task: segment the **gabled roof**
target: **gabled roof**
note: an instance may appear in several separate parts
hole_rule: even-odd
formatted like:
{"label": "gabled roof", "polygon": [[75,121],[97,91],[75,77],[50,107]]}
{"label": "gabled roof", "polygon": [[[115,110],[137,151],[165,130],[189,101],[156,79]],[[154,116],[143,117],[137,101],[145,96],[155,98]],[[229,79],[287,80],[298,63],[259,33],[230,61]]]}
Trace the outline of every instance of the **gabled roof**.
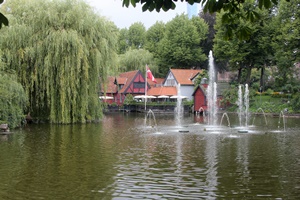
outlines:
{"label": "gabled roof", "polygon": [[113,76],[109,76],[106,81],[106,83],[102,85],[101,92],[104,93],[116,93],[117,91],[117,87],[114,83],[115,81],[115,77]]}
{"label": "gabled roof", "polygon": [[193,81],[192,80],[200,73],[202,73],[202,70],[186,69],[170,69],[169,73],[172,73],[176,80],[180,85],[194,85]]}
{"label": "gabled roof", "polygon": [[130,85],[134,79],[137,74],[141,72],[138,70],[133,70],[135,71],[124,72],[126,73],[121,73],[117,78],[117,82],[118,84],[122,84],[124,85],[119,91],[119,93],[124,93],[126,90]]}
{"label": "gabled roof", "polygon": [[205,86],[201,85],[198,85],[195,89],[192,95],[193,96],[194,96],[197,90],[200,89],[201,93],[202,92],[205,96],[207,92],[207,88],[206,90]]}
{"label": "gabled roof", "polygon": [[147,95],[156,96],[164,95],[169,96],[177,95],[177,88],[172,86],[165,86],[163,87],[154,87],[150,89],[147,91]]}

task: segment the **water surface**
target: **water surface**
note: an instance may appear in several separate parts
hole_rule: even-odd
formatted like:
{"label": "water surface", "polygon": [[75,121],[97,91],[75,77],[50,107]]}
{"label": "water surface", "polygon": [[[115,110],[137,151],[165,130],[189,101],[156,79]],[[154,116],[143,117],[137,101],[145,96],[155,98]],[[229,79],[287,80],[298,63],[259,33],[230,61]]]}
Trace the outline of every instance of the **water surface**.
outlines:
{"label": "water surface", "polygon": [[191,115],[184,116],[179,125],[174,116],[156,116],[157,127],[149,124],[150,118],[145,126],[145,116],[141,114],[128,114],[119,113],[106,115],[103,121],[97,124],[75,125],[51,125],[47,124],[29,125],[8,135],[0,135],[0,199],[144,199],[294,199],[298,199],[300,195],[300,137],[299,119],[288,118],[286,122],[286,131],[284,132],[278,118],[269,118],[266,126],[262,117],[255,118],[255,124],[247,128],[248,133],[238,133],[239,128],[235,117],[229,116],[231,123],[231,127],[227,126],[225,121],[223,126],[207,126],[203,117]]}

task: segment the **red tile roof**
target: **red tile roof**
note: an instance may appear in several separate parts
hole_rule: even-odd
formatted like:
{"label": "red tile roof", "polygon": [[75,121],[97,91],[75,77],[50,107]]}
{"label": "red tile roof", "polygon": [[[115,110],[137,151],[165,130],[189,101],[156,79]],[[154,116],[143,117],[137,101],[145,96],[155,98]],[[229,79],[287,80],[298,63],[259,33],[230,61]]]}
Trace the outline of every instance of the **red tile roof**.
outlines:
{"label": "red tile roof", "polygon": [[103,86],[102,84],[101,92],[104,93],[116,93],[117,91],[117,87],[114,83],[115,81],[115,77],[113,76],[109,76],[107,79],[105,84]]}
{"label": "red tile roof", "polygon": [[119,93],[123,93],[132,81],[132,80],[139,71],[140,70],[136,70],[132,71],[123,73],[120,74],[118,78],[117,76],[117,80],[118,84],[124,84],[123,88],[122,86],[122,89],[119,90]]}
{"label": "red tile roof", "polygon": [[177,95],[177,88],[175,87],[168,86],[166,87],[154,87],[150,89],[147,91],[147,95],[158,96],[163,95],[170,96]]}
{"label": "red tile roof", "polygon": [[170,71],[174,76],[178,83],[182,85],[194,85],[194,82],[193,84],[192,79],[196,77],[199,73],[202,73],[202,70],[198,70],[184,69],[171,69]]}
{"label": "red tile roof", "polygon": [[156,80],[156,82],[153,82],[151,79],[147,78],[147,82],[150,86],[151,87],[156,87],[154,86],[159,85],[163,83],[164,79],[165,78],[155,78]]}

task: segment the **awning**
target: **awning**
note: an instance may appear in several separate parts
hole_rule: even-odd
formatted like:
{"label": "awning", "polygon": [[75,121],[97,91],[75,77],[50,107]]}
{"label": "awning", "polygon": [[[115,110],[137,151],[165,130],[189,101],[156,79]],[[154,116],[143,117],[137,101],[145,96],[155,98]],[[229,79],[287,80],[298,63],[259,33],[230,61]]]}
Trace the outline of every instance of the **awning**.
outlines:
{"label": "awning", "polygon": [[189,97],[185,96],[179,96],[175,95],[170,97],[172,99],[185,99]]}
{"label": "awning", "polygon": [[156,98],[168,98],[170,97],[165,95],[161,95]]}
{"label": "awning", "polygon": [[109,96],[99,96],[99,98],[104,100],[115,99],[113,97]]}
{"label": "awning", "polygon": [[144,99],[149,98],[147,99],[156,98],[155,96],[147,95],[138,95],[133,97],[136,99],[140,99],[138,98]]}

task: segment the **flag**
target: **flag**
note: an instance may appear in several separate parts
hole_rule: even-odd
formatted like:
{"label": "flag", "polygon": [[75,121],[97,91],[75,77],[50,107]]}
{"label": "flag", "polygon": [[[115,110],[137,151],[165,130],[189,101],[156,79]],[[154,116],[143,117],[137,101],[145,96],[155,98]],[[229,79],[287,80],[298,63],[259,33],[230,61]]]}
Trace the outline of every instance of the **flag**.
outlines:
{"label": "flag", "polygon": [[153,82],[157,83],[157,82],[151,71],[148,66],[146,66],[147,70],[147,78],[151,79]]}

